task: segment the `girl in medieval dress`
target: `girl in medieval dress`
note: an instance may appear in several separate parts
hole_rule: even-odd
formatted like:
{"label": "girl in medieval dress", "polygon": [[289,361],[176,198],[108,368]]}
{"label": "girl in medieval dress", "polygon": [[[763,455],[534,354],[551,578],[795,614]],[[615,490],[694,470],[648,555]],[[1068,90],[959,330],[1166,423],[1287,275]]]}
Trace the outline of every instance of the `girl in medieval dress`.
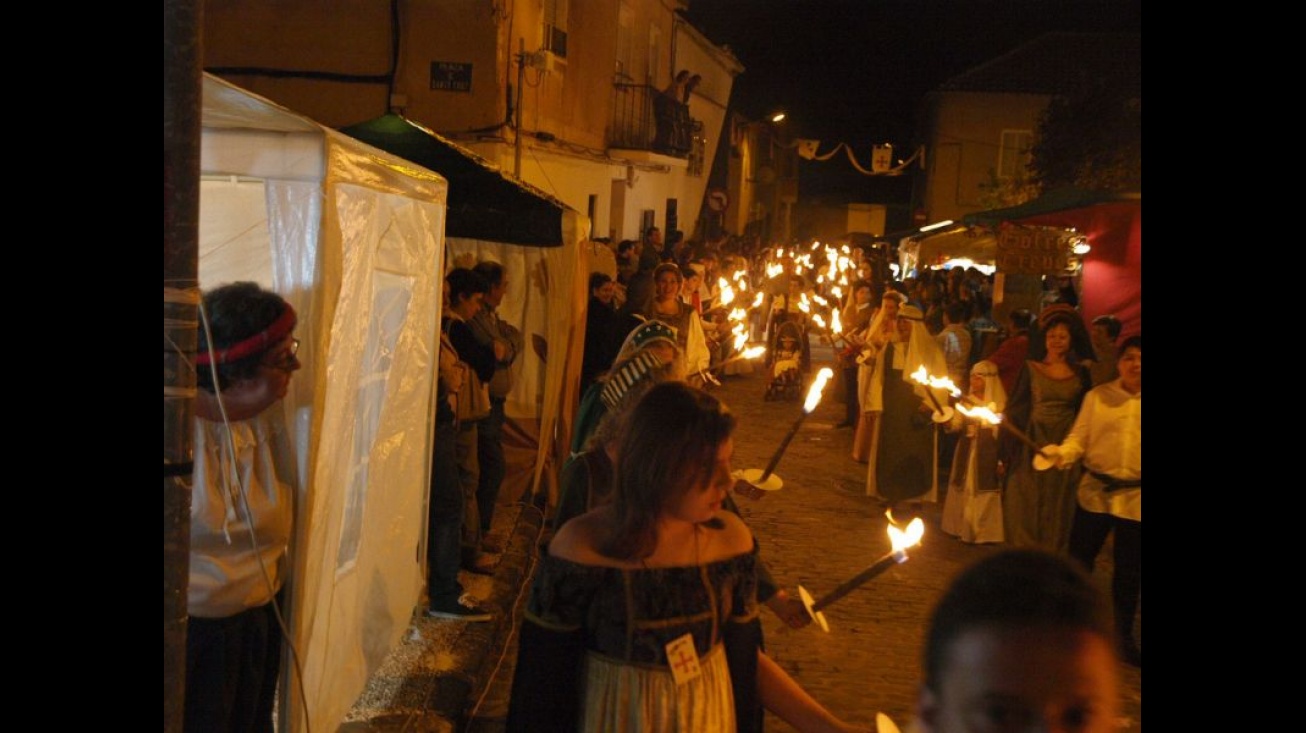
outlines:
{"label": "girl in medieval dress", "polygon": [[[1038,445],[1059,444],[1069,433],[1085,393],[1091,388],[1091,376],[1084,361],[1095,358],[1088,331],[1077,311],[1065,304],[1054,304],[1044,309],[1039,318],[1039,334],[1031,335],[1029,356],[1017,379],[1005,418]],[[1077,467],[1064,471],[1036,470],[1033,461],[1040,457],[1026,444],[1004,432],[1000,444],[1000,457],[1008,474],[1004,497],[1004,522],[1007,542],[1020,547],[1038,547],[1067,555],[1070,529],[1077,503],[1076,492],[1081,470]]]}
{"label": "girl in medieval dress", "polygon": [[[997,470],[997,440],[1000,427],[979,417],[967,417],[957,410],[948,429],[961,434],[955,449],[941,523],[943,532],[969,543],[1003,542],[1004,536],[1000,482]],[[971,369],[967,402],[999,414],[1006,408],[1006,395],[1001,383],[996,365],[988,361],[979,361]]]}

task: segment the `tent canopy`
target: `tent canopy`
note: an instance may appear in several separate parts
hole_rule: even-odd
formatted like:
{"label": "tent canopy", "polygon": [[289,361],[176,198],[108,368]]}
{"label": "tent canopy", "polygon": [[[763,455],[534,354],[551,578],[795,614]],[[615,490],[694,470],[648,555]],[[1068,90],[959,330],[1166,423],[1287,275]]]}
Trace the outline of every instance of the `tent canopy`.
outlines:
{"label": "tent canopy", "polygon": [[978,264],[991,265],[996,258],[997,242],[994,235],[981,229],[968,227],[958,227],[935,233],[928,233],[905,239],[899,245],[900,256],[905,260],[914,253],[914,262],[921,266],[954,259],[969,259]]}
{"label": "tent canopy", "polygon": [[964,219],[966,224],[996,228],[1007,222],[1022,225],[1073,228],[1085,236],[1092,248],[1083,259],[1080,310],[1086,321],[1103,314],[1113,314],[1123,322],[1122,337],[1141,333],[1141,193],[1120,193],[1071,189],[1061,189],[1048,192],[1036,199],[1017,206],[969,214]]}
{"label": "tent canopy", "polygon": [[978,225],[994,227],[1005,221],[1014,221],[1064,212],[1081,210],[1094,205],[1115,202],[1141,201],[1141,194],[1133,193],[1122,193],[1071,188],[1061,188],[1046,192],[1035,199],[1016,206],[972,213],[964,216],[963,222],[968,225]]}
{"label": "tent canopy", "polygon": [[398,114],[389,113],[372,120],[341,128],[344,134],[438,172],[449,181],[447,237],[547,247],[563,246],[562,214],[570,207],[548,194],[530,185],[507,176],[479,155]]}

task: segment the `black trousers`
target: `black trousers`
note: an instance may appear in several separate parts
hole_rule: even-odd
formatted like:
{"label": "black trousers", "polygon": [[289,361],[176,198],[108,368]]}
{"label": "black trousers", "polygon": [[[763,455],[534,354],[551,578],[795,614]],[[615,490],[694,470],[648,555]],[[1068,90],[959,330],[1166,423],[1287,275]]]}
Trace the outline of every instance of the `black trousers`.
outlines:
{"label": "black trousers", "polygon": [[851,367],[843,367],[845,391],[844,395],[846,412],[845,421],[855,426],[860,418],[861,412],[859,403],[858,372],[859,368],[856,364]]}
{"label": "black trousers", "polygon": [[1096,558],[1110,533],[1114,530],[1113,549],[1112,601],[1117,629],[1122,639],[1133,641],[1133,625],[1141,592],[1141,522],[1122,518],[1106,513],[1090,512],[1076,506],[1069,541],[1069,554],[1091,574]]}
{"label": "black trousers", "polygon": [[282,635],[272,602],[225,618],[204,618],[192,616],[188,617],[185,693],[184,729],[186,733],[273,733],[273,709],[280,668]]}

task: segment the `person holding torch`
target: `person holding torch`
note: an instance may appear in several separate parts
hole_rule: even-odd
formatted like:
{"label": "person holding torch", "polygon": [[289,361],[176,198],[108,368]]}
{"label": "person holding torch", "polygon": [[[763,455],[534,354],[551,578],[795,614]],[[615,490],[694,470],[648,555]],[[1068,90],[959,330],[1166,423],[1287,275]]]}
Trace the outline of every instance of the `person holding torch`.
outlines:
{"label": "person holding torch", "polygon": [[1059,444],[1043,448],[1059,468],[1068,469],[1079,460],[1084,468],[1077,489],[1077,504],[1070,532],[1069,553],[1090,573],[1109,533],[1113,533],[1112,598],[1121,657],[1127,662],[1141,668],[1141,652],[1133,636],[1134,619],[1141,592],[1141,334],[1123,340],[1116,363],[1121,377],[1089,390],[1067,437]]}

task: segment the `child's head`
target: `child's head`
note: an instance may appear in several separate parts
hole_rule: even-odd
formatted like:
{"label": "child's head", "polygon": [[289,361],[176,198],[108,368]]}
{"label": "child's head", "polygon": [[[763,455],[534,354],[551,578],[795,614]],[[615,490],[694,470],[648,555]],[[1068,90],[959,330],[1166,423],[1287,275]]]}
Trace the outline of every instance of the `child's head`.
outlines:
{"label": "child's head", "polygon": [[1001,730],[1073,730],[1101,733],[1114,730],[1119,702],[1119,675],[1111,613],[1102,594],[1085,572],[1065,558],[1039,550],[1003,550],[975,563],[958,575],[935,608],[928,628],[923,662],[925,675],[918,696],[918,714],[923,732],[936,733]]}

